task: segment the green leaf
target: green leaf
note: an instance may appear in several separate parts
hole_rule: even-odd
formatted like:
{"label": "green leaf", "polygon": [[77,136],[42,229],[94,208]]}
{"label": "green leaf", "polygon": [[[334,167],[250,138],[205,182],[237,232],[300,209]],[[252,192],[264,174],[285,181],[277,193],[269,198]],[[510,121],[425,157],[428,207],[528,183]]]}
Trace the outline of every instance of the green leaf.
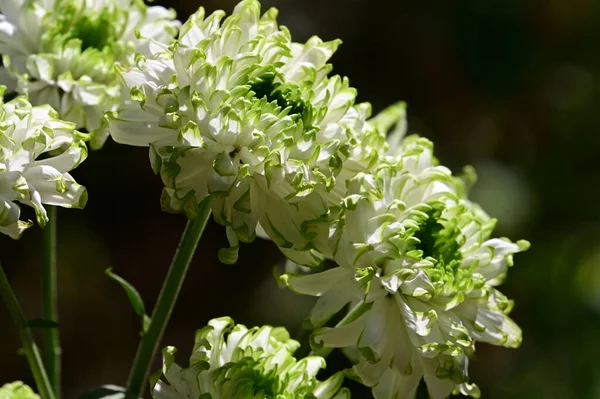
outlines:
{"label": "green leaf", "polygon": [[59,323],[51,320],[41,319],[32,319],[32,320],[27,321],[26,326],[30,328],[57,328],[59,327]]}
{"label": "green leaf", "polygon": [[142,335],[146,332],[149,326],[150,322],[150,317],[146,314],[144,304],[142,299],[138,291],[129,283],[121,277],[117,275],[112,272],[112,267],[105,270],[105,274],[118,283],[119,283],[124,290],[133,308],[137,315],[141,318],[142,328]]}
{"label": "green leaf", "polygon": [[81,395],[79,399],[121,399],[125,397],[126,389],[122,387],[114,385],[104,385],[98,388],[88,391]]}

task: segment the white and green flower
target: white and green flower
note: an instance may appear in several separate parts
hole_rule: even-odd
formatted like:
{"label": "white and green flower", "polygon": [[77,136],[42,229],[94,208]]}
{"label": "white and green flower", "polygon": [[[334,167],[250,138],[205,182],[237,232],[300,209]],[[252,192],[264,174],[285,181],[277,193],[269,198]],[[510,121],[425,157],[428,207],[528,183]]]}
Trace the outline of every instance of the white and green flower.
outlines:
{"label": "white and green flower", "polygon": [[[1,109],[0,114],[0,232],[8,235],[13,238],[19,238],[23,231],[32,225],[32,222],[20,220],[20,203],[34,208],[38,224],[43,227],[49,219],[43,204],[66,207],[83,208],[87,200],[87,194],[84,187],[76,183],[68,172],[78,166],[87,156],[87,149],[84,142],[88,136],[74,130],[76,124],[59,120],[57,112],[47,105],[33,107],[24,97],[18,97],[4,104],[0,98]],[[5,89],[0,86],[0,97]]]}
{"label": "white and green flower", "polygon": [[61,118],[77,123],[77,129],[85,129],[92,134],[92,148],[100,148],[108,136],[107,125],[103,117],[104,111],[115,110],[120,102],[120,84],[114,68],[115,64],[126,66],[133,64],[135,53],[149,54],[153,41],[167,42],[174,37],[180,24],[175,19],[175,12],[158,6],[147,7],[142,0],[15,0],[0,3],[0,53],[9,74],[15,81],[13,85],[18,93],[27,93],[34,105],[49,104],[59,112]]}
{"label": "white and green flower", "polygon": [[315,36],[303,44],[293,42],[287,29],[277,24],[277,11],[272,8],[261,16],[259,1],[245,0],[237,5],[232,15],[224,19],[226,13],[218,11],[207,17],[202,7],[184,23],[177,41],[168,46],[154,46],[155,54],[151,57],[138,56],[135,67],[121,70],[122,78],[136,104],[126,104],[109,118],[110,129],[115,141],[131,145],[150,146],[151,164],[164,182],[162,205],[166,211],[183,212],[194,219],[199,202],[209,196],[213,197],[213,212],[216,220],[226,227],[232,249],[221,253],[222,261],[236,261],[238,241],[249,242],[255,238],[258,223],[283,251],[301,253],[299,263],[316,263],[323,257],[314,246],[309,224],[327,213],[332,195],[338,203],[337,185],[344,186],[347,177],[371,165],[379,152],[375,147],[385,145],[385,138],[372,129],[364,129],[369,110],[368,104],[354,105],[356,90],[350,87],[347,79],[328,75],[332,68],[327,62],[339,45],[339,41],[324,42]]}
{"label": "white and green flower", "polygon": [[0,387],[0,399],[39,399],[39,395],[36,394],[31,388],[20,381],[15,381],[17,382],[7,383]]}
{"label": "white and green flower", "polygon": [[197,332],[195,345],[190,360],[190,366],[184,369],[177,365],[174,360],[176,349],[170,346],[163,350],[163,377],[154,384],[153,395],[155,399],[193,399],[197,398],[226,399],[236,398],[243,399],[269,398],[278,399],[341,399],[350,397],[349,391],[341,386],[343,379],[343,373],[337,373],[324,382],[319,382],[316,378],[317,372],[326,365],[322,357],[311,356],[297,361],[292,355],[300,343],[291,339],[285,329],[266,326],[249,329],[242,325],[235,325],[232,319],[224,317],[211,320],[208,325]]}
{"label": "white and green flower", "polygon": [[[432,144],[426,139],[410,136],[397,141],[374,174],[359,175],[350,182],[339,219],[331,230],[330,241],[337,267],[314,275],[284,275],[283,279],[294,291],[320,297],[308,320],[314,329],[313,339],[316,346],[354,348],[360,355],[354,370],[363,383],[373,387],[373,395],[379,399],[413,398],[420,378],[424,377],[432,398],[444,398],[453,391],[478,396],[478,388],[468,383],[468,363],[475,350],[474,343],[478,341],[515,348],[521,343],[521,329],[507,316],[513,303],[492,286],[500,283],[512,261],[512,254],[527,249],[528,243],[521,241],[515,244],[506,239],[490,238],[495,222],[478,207],[466,199],[464,181],[452,176],[447,168],[438,165],[432,154]],[[347,304],[359,304],[351,322],[333,328],[321,327]]]}

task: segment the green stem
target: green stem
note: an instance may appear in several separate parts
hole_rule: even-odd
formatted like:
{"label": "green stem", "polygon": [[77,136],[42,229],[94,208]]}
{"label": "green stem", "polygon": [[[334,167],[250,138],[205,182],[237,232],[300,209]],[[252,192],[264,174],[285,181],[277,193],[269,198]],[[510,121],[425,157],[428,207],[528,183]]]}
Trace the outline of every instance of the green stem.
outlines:
{"label": "green stem", "polygon": [[126,394],[126,399],[137,399],[141,397],[150,372],[152,361],[157,351],[165,329],[170,317],[198,243],[211,213],[210,197],[200,205],[198,218],[188,221],[159,296],[153,312],[150,324],[140,343],[130,374]]}
{"label": "green stem", "polygon": [[[337,323],[335,327],[340,327],[348,324],[355,320],[371,308],[372,304],[361,301],[351,310],[348,313],[341,321]],[[325,358],[332,352],[334,348],[330,347],[323,347],[323,348],[310,352],[310,356],[320,356]]]}
{"label": "green stem", "polygon": [[[47,207],[49,220],[43,231],[43,247],[42,282],[43,318],[58,323],[57,267],[57,207],[53,206]],[[60,344],[59,327],[55,328],[45,328],[43,332],[44,348],[46,365],[51,384],[57,399],[61,397],[61,348]]]}
{"label": "green stem", "polygon": [[0,293],[9,311],[11,317],[18,331],[23,348],[24,353],[31,369],[38,391],[42,399],[55,399],[49,379],[46,373],[40,353],[33,339],[31,332],[27,326],[27,322],[16,297],[2,267],[0,265]]}

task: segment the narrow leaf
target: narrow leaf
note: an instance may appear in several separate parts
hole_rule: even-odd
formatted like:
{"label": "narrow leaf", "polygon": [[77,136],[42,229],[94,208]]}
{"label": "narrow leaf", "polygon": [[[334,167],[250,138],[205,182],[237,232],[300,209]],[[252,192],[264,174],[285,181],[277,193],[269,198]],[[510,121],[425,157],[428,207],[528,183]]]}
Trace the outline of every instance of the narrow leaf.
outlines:
{"label": "narrow leaf", "polygon": [[124,399],[126,390],[122,387],[114,385],[104,385],[99,388],[94,389],[87,392],[81,395],[79,399]]}
{"label": "narrow leaf", "polygon": [[124,290],[133,308],[137,315],[141,318],[142,328],[142,335],[146,332],[150,322],[150,318],[146,314],[144,304],[142,299],[138,291],[129,283],[121,277],[113,273],[111,268],[107,268],[105,272],[107,276],[108,276],[119,284]]}

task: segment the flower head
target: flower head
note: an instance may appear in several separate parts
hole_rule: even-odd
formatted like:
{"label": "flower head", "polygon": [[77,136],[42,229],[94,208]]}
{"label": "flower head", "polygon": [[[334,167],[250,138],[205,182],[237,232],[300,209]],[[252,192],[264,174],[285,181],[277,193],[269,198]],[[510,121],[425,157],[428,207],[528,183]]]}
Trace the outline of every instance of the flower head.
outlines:
{"label": "flower head", "polygon": [[248,329],[242,325],[235,325],[230,318],[225,317],[211,320],[208,325],[196,333],[196,342],[190,360],[190,368],[183,369],[174,362],[175,348],[169,346],[163,350],[164,362],[163,370],[164,380],[158,380],[153,389],[153,396],[158,399],[190,398],[207,397],[214,399],[228,399],[232,398],[247,399],[262,398],[285,399],[336,399],[349,398],[349,392],[345,389],[340,389],[343,379],[342,374],[336,374],[324,382],[317,381],[316,374],[325,364],[324,358],[312,356],[297,361],[292,354],[300,346],[298,342],[290,339],[286,329],[267,326]]}
{"label": "flower head", "polygon": [[[66,207],[83,208],[87,200],[87,193],[84,187],[76,183],[68,172],[80,164],[87,156],[87,150],[84,141],[88,137],[74,130],[76,124],[59,120],[57,112],[47,105],[33,107],[25,97],[19,97],[5,104],[0,100],[1,109],[0,114],[0,232],[18,239],[23,231],[33,223],[20,220],[20,208],[17,202],[33,207],[39,225],[43,227],[49,219],[43,204]],[[3,87],[0,87],[0,97],[3,93]]]}
{"label": "flower head", "polygon": [[261,16],[259,1],[245,0],[237,5],[232,15],[226,18],[222,10],[206,16],[202,7],[184,23],[177,40],[169,46],[156,47],[154,57],[138,56],[136,66],[121,71],[123,80],[137,104],[126,104],[110,118],[110,129],[116,141],[132,145],[151,145],[151,162],[156,173],[160,174],[165,185],[162,202],[164,210],[184,213],[193,218],[199,203],[208,196],[213,196],[213,213],[216,220],[226,226],[232,250],[221,253],[222,260],[232,262],[237,256],[238,241],[250,242],[254,239],[258,222],[279,246],[285,249],[309,252],[311,248],[305,221],[316,219],[327,211],[329,201],[327,195],[333,192],[338,175],[352,168],[362,170],[373,159],[373,152],[357,150],[376,141],[377,133],[363,129],[369,110],[368,105],[354,105],[356,92],[345,78],[327,76],[332,68],[327,62],[339,45],[339,41],[324,42],[315,36],[303,44],[293,42],[287,29],[277,24],[277,11],[272,8]]}
{"label": "flower head", "polygon": [[133,63],[135,52],[149,54],[150,40],[167,41],[175,36],[179,23],[174,20],[174,12],[158,6],[148,7],[140,0],[58,0],[34,1],[16,0],[0,4],[0,52],[10,75],[16,80],[16,92],[27,93],[35,105],[48,104],[59,111],[60,117],[76,123],[78,129],[85,129],[92,134],[92,148],[101,147],[108,135],[106,121],[102,118],[105,111],[114,110],[120,102],[120,85],[114,68],[115,62],[126,66]]}
{"label": "flower head", "polygon": [[4,385],[0,387],[0,399],[39,399],[39,395],[35,394],[31,388],[20,381],[16,381],[16,382],[4,384]]}
{"label": "flower head", "polygon": [[[468,383],[468,362],[475,349],[475,340],[516,348],[521,343],[521,330],[508,316],[513,303],[493,287],[501,282],[512,261],[512,255],[527,248],[529,243],[522,241],[515,244],[506,239],[490,238],[495,221],[465,197],[465,181],[451,175],[447,168],[438,165],[432,154],[432,144],[426,139],[410,136],[399,139],[374,173],[359,175],[350,182],[345,200],[341,204],[341,215],[331,230],[330,242],[337,267],[314,275],[286,275],[282,278],[294,291],[320,297],[308,320],[316,330],[313,335],[315,345],[356,349],[360,356],[354,371],[365,384],[372,387],[376,399],[413,398],[420,378],[424,377],[432,398],[444,398],[454,391],[478,396],[477,387]],[[347,324],[332,328],[321,327],[346,305],[358,303],[362,312]]]}

